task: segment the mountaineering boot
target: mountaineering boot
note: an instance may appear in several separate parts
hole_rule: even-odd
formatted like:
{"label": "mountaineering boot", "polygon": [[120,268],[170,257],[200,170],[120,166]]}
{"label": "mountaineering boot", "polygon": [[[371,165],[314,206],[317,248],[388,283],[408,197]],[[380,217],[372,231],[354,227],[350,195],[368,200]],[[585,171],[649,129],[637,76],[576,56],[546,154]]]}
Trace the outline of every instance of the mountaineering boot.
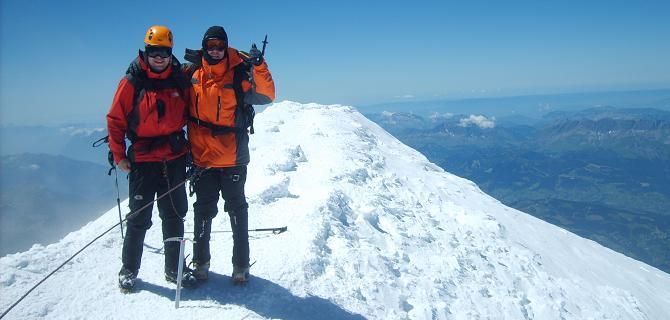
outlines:
{"label": "mountaineering boot", "polygon": [[136,278],[138,273],[137,271],[132,271],[124,267],[122,267],[119,273],[119,278],[118,276],[119,283],[119,287],[123,293],[131,293],[134,288],[136,282]]}
{"label": "mountaineering boot", "polygon": [[193,268],[193,273],[197,280],[201,281],[205,281],[208,280],[208,272],[210,267],[210,263],[209,262],[201,263],[197,262],[193,261],[194,270]]}
{"label": "mountaineering boot", "polygon": [[235,285],[242,285],[247,283],[250,275],[249,273],[250,267],[250,266],[243,267],[235,266],[234,265],[232,276],[232,280]]}
{"label": "mountaineering boot", "polygon": [[[197,280],[193,273],[193,270],[189,269],[186,266],[182,272],[181,286],[184,288],[194,288],[197,284]],[[177,284],[177,270],[173,270],[169,271],[166,270],[165,277],[167,281],[173,283]]]}

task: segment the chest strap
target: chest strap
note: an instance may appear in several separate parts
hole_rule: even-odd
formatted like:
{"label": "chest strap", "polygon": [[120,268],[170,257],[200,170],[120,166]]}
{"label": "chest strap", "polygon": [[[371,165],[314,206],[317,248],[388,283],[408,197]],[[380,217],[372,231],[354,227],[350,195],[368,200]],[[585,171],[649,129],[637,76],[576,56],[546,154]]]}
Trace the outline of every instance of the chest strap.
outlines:
{"label": "chest strap", "polygon": [[227,126],[217,125],[197,118],[190,115],[188,120],[200,126],[207,128],[211,130],[212,136],[217,136],[222,135],[228,133],[237,133],[235,134],[247,133],[247,129],[245,128]]}

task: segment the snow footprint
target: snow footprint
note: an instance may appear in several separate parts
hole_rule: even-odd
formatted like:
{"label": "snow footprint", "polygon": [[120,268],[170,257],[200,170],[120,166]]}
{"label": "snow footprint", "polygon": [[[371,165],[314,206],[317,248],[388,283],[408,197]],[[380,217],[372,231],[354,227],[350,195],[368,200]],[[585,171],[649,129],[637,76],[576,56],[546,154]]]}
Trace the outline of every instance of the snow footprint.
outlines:
{"label": "snow footprint", "polygon": [[300,145],[296,145],[288,148],[284,152],[285,156],[283,160],[278,161],[268,166],[268,170],[269,170],[271,174],[275,174],[279,172],[287,172],[296,171],[299,163],[307,162],[306,157]]}
{"label": "snow footprint", "polygon": [[280,132],[280,126],[284,124],[284,122],[285,121],[281,120],[274,125],[269,125],[265,131],[271,133],[275,133]]}
{"label": "snow footprint", "polygon": [[6,273],[2,273],[4,274],[0,275],[0,286],[3,287],[8,287],[12,285],[16,282],[16,275],[13,273],[10,274]]}
{"label": "snow footprint", "polygon": [[268,204],[279,200],[283,198],[298,198],[298,196],[291,194],[288,188],[290,183],[290,177],[285,177],[278,183],[274,184],[270,186],[266,189],[261,192],[258,196],[262,204]]}

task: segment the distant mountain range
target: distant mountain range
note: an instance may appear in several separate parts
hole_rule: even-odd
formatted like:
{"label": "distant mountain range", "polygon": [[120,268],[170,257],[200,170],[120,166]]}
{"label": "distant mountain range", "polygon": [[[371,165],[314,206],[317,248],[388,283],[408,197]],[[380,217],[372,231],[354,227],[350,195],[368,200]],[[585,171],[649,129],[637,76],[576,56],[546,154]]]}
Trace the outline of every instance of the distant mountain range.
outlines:
{"label": "distant mountain range", "polygon": [[[116,205],[116,194],[113,177],[107,176],[107,166],[84,161],[74,160],[66,157],[43,154],[2,155],[0,165],[0,255],[27,250],[34,243],[47,244],[56,241],[68,233],[79,228],[89,221],[98,217],[101,212],[108,210]],[[125,174],[119,174],[120,193],[123,200],[128,197],[128,189]]]}
{"label": "distant mountain range", "polygon": [[359,106],[358,109],[364,114],[372,114],[384,112],[410,112],[425,117],[437,114],[449,113],[454,114],[483,114],[496,117],[519,117],[527,120],[540,121],[548,112],[559,111],[575,111],[606,106],[621,108],[653,108],[661,110],[670,111],[670,89],[663,89],[659,90],[622,91],[608,92],[591,92],[547,95],[536,95],[471,99],[420,101],[408,101],[376,104]]}
{"label": "distant mountain range", "polygon": [[445,114],[426,118],[415,113],[385,112],[366,115],[402,141],[423,153],[431,160],[448,171],[474,181],[485,191],[506,204],[568,229],[582,236],[593,239],[611,248],[670,272],[670,173],[670,112],[651,108],[629,109],[602,107],[576,111],[548,112],[543,118],[530,122],[523,118],[506,118],[502,124],[493,116],[466,114]]}
{"label": "distant mountain range", "polygon": [[98,148],[92,148],[92,143],[97,140],[107,135],[104,124],[69,124],[71,125],[53,126],[6,126],[0,127],[0,155],[8,155],[26,153],[60,155],[73,159],[83,161],[87,161],[103,165],[107,165],[107,152],[108,148],[104,145]]}
{"label": "distant mountain range", "polygon": [[[0,255],[28,249],[34,243],[51,243],[99,215],[103,210],[107,210],[116,204],[116,193],[112,177],[106,176],[109,166],[107,158],[108,147],[104,144],[97,148],[92,148],[92,143],[106,135],[106,130],[102,124],[71,124],[59,126],[8,126],[0,127],[0,149],[1,153],[0,180]],[[126,174],[119,174],[119,185],[122,199],[128,198]]]}

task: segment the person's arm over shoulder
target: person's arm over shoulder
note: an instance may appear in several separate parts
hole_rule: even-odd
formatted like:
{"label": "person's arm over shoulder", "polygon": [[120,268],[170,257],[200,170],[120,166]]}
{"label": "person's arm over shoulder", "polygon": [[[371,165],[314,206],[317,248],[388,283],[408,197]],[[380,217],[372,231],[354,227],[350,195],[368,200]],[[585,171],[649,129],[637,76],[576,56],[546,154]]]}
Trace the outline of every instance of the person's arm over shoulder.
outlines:
{"label": "person's arm over shoulder", "polygon": [[135,90],[132,84],[124,77],[120,82],[109,111],[107,115],[107,126],[109,138],[109,147],[113,154],[115,163],[119,163],[121,160],[126,159],[126,149],[125,136],[128,128],[127,115],[131,111],[133,102],[134,90]]}
{"label": "person's arm over shoulder", "polygon": [[185,62],[180,65],[180,70],[189,80],[190,82],[190,79],[198,68],[199,68],[199,65],[193,64],[195,63]]}
{"label": "person's arm over shoulder", "polygon": [[252,76],[254,83],[251,90],[247,91],[245,97],[245,102],[254,105],[261,105],[271,103],[275,98],[275,87],[273,79],[267,64],[264,60],[260,65],[252,67]]}

